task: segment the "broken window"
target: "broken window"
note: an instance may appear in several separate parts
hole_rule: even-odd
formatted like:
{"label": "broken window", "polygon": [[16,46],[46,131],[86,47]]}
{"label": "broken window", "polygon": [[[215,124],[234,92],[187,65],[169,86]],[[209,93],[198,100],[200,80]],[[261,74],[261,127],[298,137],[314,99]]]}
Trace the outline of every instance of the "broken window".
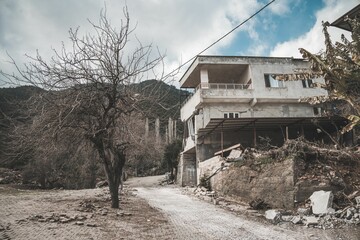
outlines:
{"label": "broken window", "polygon": [[302,82],[303,88],[313,88],[313,81],[310,79],[306,80],[302,80]]}
{"label": "broken window", "polygon": [[264,76],[265,82],[265,86],[271,88],[281,88],[285,87],[283,81],[279,81],[275,79],[270,75],[272,74],[265,74]]}

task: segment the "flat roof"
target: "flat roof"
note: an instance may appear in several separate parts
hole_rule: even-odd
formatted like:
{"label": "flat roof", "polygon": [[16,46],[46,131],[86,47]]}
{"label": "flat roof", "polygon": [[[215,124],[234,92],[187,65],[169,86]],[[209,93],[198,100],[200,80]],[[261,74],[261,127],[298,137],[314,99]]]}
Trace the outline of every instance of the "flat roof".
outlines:
{"label": "flat roof", "polygon": [[[198,64],[211,64],[213,63],[200,61],[203,59],[209,58],[209,59],[213,58],[218,59],[272,59],[277,60],[306,61],[306,60],[302,58],[286,57],[279,57],[259,56],[238,56],[228,55],[230,56],[224,55],[198,55],[191,63],[179,80],[179,82],[182,82],[184,78],[187,78],[191,73],[189,72],[194,70]],[[213,64],[221,64],[222,63],[218,63],[214,62]],[[236,64],[236,62],[233,63]]]}

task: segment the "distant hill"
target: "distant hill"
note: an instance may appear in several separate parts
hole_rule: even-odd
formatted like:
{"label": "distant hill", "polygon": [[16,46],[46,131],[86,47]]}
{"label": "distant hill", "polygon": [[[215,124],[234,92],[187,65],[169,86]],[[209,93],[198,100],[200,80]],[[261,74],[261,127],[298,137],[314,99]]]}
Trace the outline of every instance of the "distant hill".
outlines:
{"label": "distant hill", "polygon": [[[171,85],[155,80],[147,80],[134,85],[141,95],[152,96],[149,100],[144,101],[142,104],[143,109],[147,109],[145,116],[149,118],[150,127],[153,127],[156,118],[159,118],[161,123],[161,133],[164,134],[168,119],[170,116],[173,120],[177,120],[177,130],[178,136],[181,136],[183,127],[179,120],[180,116],[180,111],[181,101],[188,95],[187,91],[180,90]],[[3,156],[6,155],[7,149],[6,143],[8,140],[6,137],[11,128],[11,123],[9,119],[19,117],[23,110],[24,105],[19,102],[25,101],[35,94],[42,92],[43,90],[39,88],[31,86],[21,86],[14,88],[0,88],[0,168],[3,161]]]}

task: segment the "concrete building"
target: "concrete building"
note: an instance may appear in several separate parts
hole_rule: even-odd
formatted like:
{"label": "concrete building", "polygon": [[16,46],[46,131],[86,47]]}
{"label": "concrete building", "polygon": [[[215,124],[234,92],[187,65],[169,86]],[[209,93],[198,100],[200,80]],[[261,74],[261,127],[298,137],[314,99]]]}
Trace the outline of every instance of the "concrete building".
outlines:
{"label": "concrete building", "polygon": [[[303,81],[294,81],[284,82],[275,80],[272,74],[293,73],[296,68],[307,68],[309,63],[302,59],[288,58],[260,57],[225,56],[198,56],[194,61],[180,80],[181,88],[191,89],[192,93],[184,102],[181,108],[181,120],[185,123],[184,146],[178,170],[178,182],[182,185],[194,185],[199,183],[200,177],[200,171],[199,164],[212,158],[216,152],[224,154],[226,148],[239,144],[245,147],[253,147],[258,145],[261,139],[267,137],[271,140],[271,144],[280,146],[285,140],[302,136],[310,140],[317,140],[324,138],[325,134],[319,130],[319,126],[331,132],[332,125],[328,117],[323,116],[324,106],[314,106],[298,100],[302,98],[328,94],[324,89],[313,87],[312,83],[324,81],[320,79],[315,79]],[[314,118],[318,126],[314,125]]]}

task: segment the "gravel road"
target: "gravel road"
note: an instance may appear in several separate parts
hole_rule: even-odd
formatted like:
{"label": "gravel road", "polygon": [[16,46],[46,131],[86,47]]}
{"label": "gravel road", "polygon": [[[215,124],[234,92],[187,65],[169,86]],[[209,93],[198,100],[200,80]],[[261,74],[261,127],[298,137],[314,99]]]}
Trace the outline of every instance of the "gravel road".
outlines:
{"label": "gravel road", "polygon": [[211,204],[182,194],[178,188],[171,187],[157,188],[146,188],[138,187],[138,196],[147,200],[149,204],[163,212],[170,221],[174,227],[174,239],[264,239],[303,239],[303,236],[296,232],[278,227],[249,220],[244,217],[237,216]]}

